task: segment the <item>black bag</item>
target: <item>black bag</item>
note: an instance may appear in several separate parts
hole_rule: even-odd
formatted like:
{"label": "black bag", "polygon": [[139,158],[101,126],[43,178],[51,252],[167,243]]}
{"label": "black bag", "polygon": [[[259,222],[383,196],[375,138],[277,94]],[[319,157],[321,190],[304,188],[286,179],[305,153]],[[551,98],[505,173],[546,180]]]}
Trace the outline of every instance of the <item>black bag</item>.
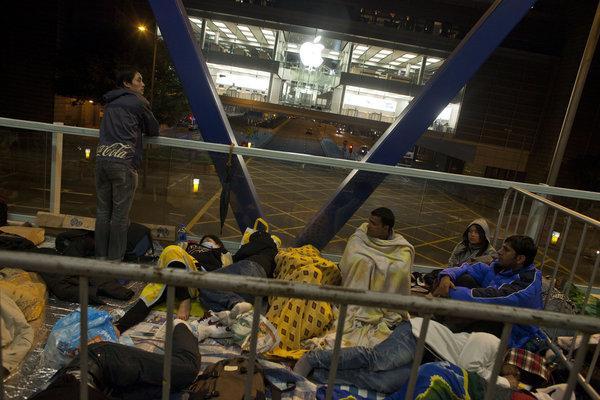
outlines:
{"label": "black bag", "polygon": [[0,198],[0,226],[5,226],[7,225],[8,211],[7,204],[5,200],[1,197]]}
{"label": "black bag", "polygon": [[36,248],[35,244],[29,240],[25,238],[15,235],[4,233],[0,233],[0,250],[4,250],[27,251]]}
{"label": "black bag", "polygon": [[92,231],[80,229],[72,229],[58,234],[55,240],[55,248],[58,253],[62,255],[74,257],[89,257],[94,256],[95,248],[94,232]]}
{"label": "black bag", "polygon": [[[206,368],[204,372],[198,376],[187,392],[182,397],[183,400],[204,400],[208,399],[221,400],[240,400],[244,398],[244,391],[249,363],[248,359],[241,357],[223,360]],[[262,368],[258,363],[255,363],[253,381],[253,388],[251,393],[252,399],[259,400],[265,400],[265,380]]]}
{"label": "black bag", "polygon": [[[90,257],[94,256],[95,250],[95,232],[81,229],[74,229],[60,233],[57,237],[55,243],[55,247],[58,253],[66,256],[79,257]],[[127,245],[124,257],[124,261],[136,261],[145,255],[150,250],[154,251],[150,229],[143,225],[132,222],[128,230],[127,237]]]}
{"label": "black bag", "polygon": [[125,254],[123,260],[126,261],[137,261],[146,255],[151,249],[151,253],[154,253],[154,249],[152,239],[151,230],[147,227],[139,223],[131,222],[127,234],[127,245]]}

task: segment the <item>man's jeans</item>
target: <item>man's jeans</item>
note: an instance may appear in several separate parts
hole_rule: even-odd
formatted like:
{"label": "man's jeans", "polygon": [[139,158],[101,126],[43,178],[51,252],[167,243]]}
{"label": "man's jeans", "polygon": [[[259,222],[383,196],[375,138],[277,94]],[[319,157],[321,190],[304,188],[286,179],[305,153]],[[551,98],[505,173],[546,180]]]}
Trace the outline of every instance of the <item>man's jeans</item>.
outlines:
{"label": "man's jeans", "polygon": [[[200,297],[205,309],[217,312],[227,310],[231,310],[235,305],[241,302],[245,302],[254,303],[254,296],[247,294],[240,294],[233,292],[217,291],[202,289],[200,291]],[[224,274],[245,276],[266,278],[266,272],[258,263],[248,260],[242,260],[211,272],[212,273],[220,273]]]}
{"label": "man's jeans", "polygon": [[122,260],[126,250],[127,240],[127,234],[129,226],[129,215],[138,181],[138,173],[128,165],[114,162],[97,161],[96,166],[96,178],[97,206],[95,236],[95,253],[96,257],[112,260]]}
{"label": "man's jeans", "polygon": [[[387,339],[372,348],[362,347],[349,347],[341,349],[336,377],[336,384],[351,385],[384,393],[392,393],[400,389],[408,380],[416,346],[416,342],[409,321],[404,321],[397,326]],[[306,354],[308,363],[314,368],[313,377],[317,382],[323,383],[327,382],[332,356],[332,350],[314,350]]]}

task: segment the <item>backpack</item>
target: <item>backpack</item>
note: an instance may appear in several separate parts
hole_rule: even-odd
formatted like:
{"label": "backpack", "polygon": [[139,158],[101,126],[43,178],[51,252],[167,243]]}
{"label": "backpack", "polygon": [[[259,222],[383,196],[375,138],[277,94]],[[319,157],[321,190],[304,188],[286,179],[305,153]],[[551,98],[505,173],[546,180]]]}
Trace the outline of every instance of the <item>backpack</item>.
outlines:
{"label": "backpack", "polygon": [[131,222],[127,234],[127,245],[125,254],[123,260],[126,261],[137,261],[148,253],[151,249],[153,254],[154,250],[153,243],[152,241],[151,230],[147,227],[139,223]]}
{"label": "backpack", "polygon": [[0,250],[4,250],[27,251],[36,248],[35,244],[31,241],[25,238],[15,235],[4,233],[0,233]]}
{"label": "backpack", "polygon": [[[56,238],[55,243],[55,247],[58,253],[68,256],[77,257],[92,257],[95,253],[95,232],[81,229],[74,229],[60,233]],[[127,246],[123,261],[136,261],[143,257],[149,250],[154,251],[150,229],[143,225],[132,222],[127,233]]]}
{"label": "backpack", "polygon": [[[242,400],[244,397],[244,391],[249,363],[248,359],[241,357],[223,360],[206,368],[203,373],[198,376],[182,398],[184,400]],[[253,380],[252,399],[259,400],[265,400],[265,380],[262,368],[258,363],[255,363]]]}
{"label": "backpack", "polygon": [[58,234],[55,240],[55,248],[57,252],[62,255],[74,257],[89,257],[94,256],[95,249],[94,232],[92,231],[80,229],[72,229]]}

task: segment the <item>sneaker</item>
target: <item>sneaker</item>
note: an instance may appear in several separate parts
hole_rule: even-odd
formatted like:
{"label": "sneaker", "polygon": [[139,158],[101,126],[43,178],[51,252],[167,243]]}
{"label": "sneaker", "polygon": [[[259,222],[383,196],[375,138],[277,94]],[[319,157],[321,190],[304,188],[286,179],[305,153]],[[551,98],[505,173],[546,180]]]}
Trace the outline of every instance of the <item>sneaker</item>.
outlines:
{"label": "sneaker", "polygon": [[230,317],[231,311],[229,310],[224,310],[226,311],[222,311],[214,313],[210,310],[209,313],[214,320],[219,322],[227,326],[231,326],[234,320],[234,319]]}
{"label": "sneaker", "polygon": [[232,333],[229,327],[223,324],[213,315],[209,316],[211,317],[200,320],[190,322],[191,330],[198,340],[198,341],[202,341],[208,338],[224,338],[231,337]]}
{"label": "sneaker", "polygon": [[229,317],[231,320],[236,320],[237,316],[245,313],[253,309],[253,305],[247,302],[242,302],[235,304],[235,305],[232,309],[230,314]]}

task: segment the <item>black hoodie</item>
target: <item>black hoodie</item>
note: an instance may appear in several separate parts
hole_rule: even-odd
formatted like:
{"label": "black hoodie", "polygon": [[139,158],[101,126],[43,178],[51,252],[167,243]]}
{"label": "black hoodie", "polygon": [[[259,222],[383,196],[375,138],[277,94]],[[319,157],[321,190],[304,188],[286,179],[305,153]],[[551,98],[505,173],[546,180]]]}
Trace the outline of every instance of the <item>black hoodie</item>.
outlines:
{"label": "black hoodie", "polygon": [[102,96],[105,103],[104,117],[101,122],[99,144],[96,153],[97,160],[107,160],[111,162],[118,162],[126,164],[137,170],[141,164],[143,150],[142,141],[142,135],[157,136],[159,125],[151,111],[147,100],[142,96],[128,89],[115,89]]}

